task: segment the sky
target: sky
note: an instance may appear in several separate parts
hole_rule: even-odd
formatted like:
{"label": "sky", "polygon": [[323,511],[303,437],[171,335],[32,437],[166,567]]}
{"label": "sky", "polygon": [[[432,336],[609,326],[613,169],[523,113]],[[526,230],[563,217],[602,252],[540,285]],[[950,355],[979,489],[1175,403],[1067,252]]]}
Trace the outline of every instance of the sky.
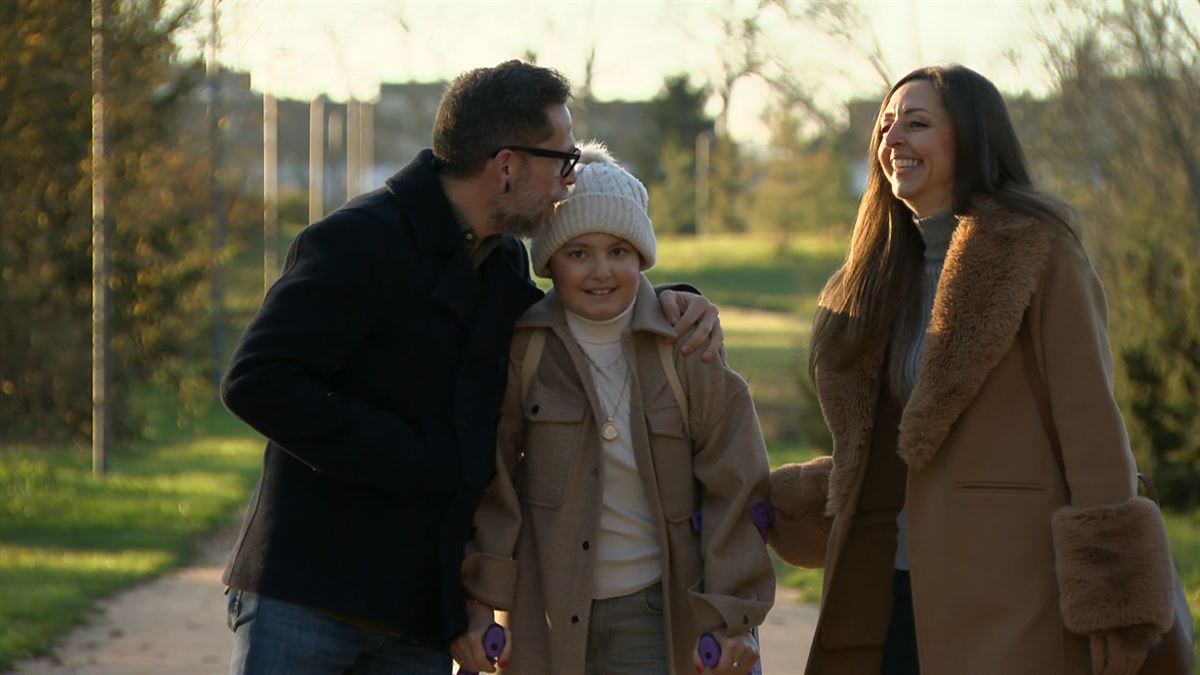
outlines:
{"label": "sky", "polygon": [[[380,82],[448,80],[463,71],[534,53],[538,63],[559,69],[577,85],[583,82],[588,55],[594,51],[592,91],[596,99],[650,99],[660,88],[665,76],[687,72],[696,83],[720,80],[722,56],[735,48],[722,34],[722,19],[748,16],[757,4],[752,0],[557,0],[552,1],[405,0],[219,0],[219,59],[224,66],[251,72],[253,88],[289,98],[308,99],[322,92],[339,101],[351,96],[368,101],[377,95]],[[840,116],[845,101],[855,97],[878,98],[885,89],[883,79],[863,56],[865,47],[877,42],[890,81],[922,64],[957,62],[980,71],[1007,93],[1046,93],[1052,80],[1037,47],[1035,31],[1045,23],[1043,0],[864,0],[854,4],[863,18],[849,39],[832,38],[807,21],[788,19],[780,10],[767,11],[761,50],[786,65],[821,106]],[[741,141],[764,142],[768,132],[764,114],[772,100],[770,88],[760,80],[744,79],[735,87],[729,102],[729,132]],[[177,40],[185,56],[203,54],[211,0],[200,0],[202,13],[195,29]],[[720,99],[713,99],[709,112],[719,109]],[[805,3],[793,3],[802,12]]]}

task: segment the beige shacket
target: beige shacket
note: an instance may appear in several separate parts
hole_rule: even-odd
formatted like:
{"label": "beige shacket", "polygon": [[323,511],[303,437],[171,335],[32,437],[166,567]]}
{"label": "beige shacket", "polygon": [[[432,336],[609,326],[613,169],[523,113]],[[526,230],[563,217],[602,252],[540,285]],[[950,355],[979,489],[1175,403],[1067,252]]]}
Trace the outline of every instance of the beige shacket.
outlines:
{"label": "beige shacket", "polygon": [[599,599],[628,595],[652,584],[661,577],[661,550],[654,523],[635,460],[630,422],[631,381],[627,363],[621,348],[621,339],[632,321],[632,304],[623,313],[607,321],[592,321],[566,310],[567,324],[574,338],[589,360],[597,397],[603,407],[602,416],[612,416],[619,433],[616,439],[603,441],[602,478],[604,482],[600,523],[596,545],[595,586],[594,598]]}

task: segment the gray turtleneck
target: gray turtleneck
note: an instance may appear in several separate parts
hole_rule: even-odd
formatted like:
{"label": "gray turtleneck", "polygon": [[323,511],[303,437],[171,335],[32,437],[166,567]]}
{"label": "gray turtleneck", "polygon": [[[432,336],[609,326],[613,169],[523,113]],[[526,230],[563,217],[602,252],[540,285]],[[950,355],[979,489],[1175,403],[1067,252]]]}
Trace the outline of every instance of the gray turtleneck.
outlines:
{"label": "gray turtleneck", "polygon": [[[920,233],[925,244],[924,257],[924,283],[922,287],[922,322],[908,349],[908,353],[903,355],[905,362],[900,389],[897,393],[906,403],[914,385],[923,352],[925,334],[928,329],[937,288],[947,253],[958,221],[951,209],[943,211],[921,218],[914,217],[913,221]],[[907,547],[906,509],[902,509],[897,518],[897,547],[894,565],[896,569],[906,570],[910,569]]]}
{"label": "gray turtleneck", "polygon": [[936,291],[944,263],[957,222],[952,210],[948,209],[922,218],[914,217],[913,221],[921,235],[925,245],[924,256],[924,284],[922,284],[922,300],[921,323],[910,345],[906,354],[901,355],[905,361],[901,385],[897,393],[901,400],[907,401],[915,381],[923,349],[925,334],[928,329]]}

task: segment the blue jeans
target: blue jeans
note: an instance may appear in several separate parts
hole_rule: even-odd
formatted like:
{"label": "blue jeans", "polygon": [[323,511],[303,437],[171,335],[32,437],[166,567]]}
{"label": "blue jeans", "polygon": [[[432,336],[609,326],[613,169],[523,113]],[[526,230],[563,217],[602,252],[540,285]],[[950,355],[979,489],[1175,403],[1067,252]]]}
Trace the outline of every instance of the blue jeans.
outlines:
{"label": "blue jeans", "polygon": [[664,607],[664,597],[661,584],[656,584],[629,595],[592,601],[586,655],[586,673],[600,675],[668,675],[668,646],[666,642]]}
{"label": "blue jeans", "polygon": [[317,610],[230,588],[228,604],[228,624],[235,636],[230,668],[230,675],[450,675],[451,661],[448,651],[417,646],[401,637],[354,626],[337,620]]}

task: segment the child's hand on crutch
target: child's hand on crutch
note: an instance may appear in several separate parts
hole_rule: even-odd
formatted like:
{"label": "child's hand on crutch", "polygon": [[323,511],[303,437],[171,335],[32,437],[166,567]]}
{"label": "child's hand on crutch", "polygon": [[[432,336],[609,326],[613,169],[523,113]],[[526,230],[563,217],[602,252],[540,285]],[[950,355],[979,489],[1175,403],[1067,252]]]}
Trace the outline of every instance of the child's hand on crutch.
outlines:
{"label": "child's hand on crutch", "polygon": [[757,642],[750,632],[737,637],[724,638],[719,641],[712,634],[706,633],[699,638],[696,652],[693,658],[697,673],[702,673],[706,668],[714,675],[746,675],[752,672],[759,659]]}
{"label": "child's hand on crutch", "polygon": [[460,675],[468,675],[479,672],[494,673],[496,669],[495,664],[505,668],[510,651],[510,642],[507,629],[494,622],[494,611],[490,606],[472,600],[467,606],[468,620],[468,630],[456,637],[451,644],[451,655],[460,666]]}

